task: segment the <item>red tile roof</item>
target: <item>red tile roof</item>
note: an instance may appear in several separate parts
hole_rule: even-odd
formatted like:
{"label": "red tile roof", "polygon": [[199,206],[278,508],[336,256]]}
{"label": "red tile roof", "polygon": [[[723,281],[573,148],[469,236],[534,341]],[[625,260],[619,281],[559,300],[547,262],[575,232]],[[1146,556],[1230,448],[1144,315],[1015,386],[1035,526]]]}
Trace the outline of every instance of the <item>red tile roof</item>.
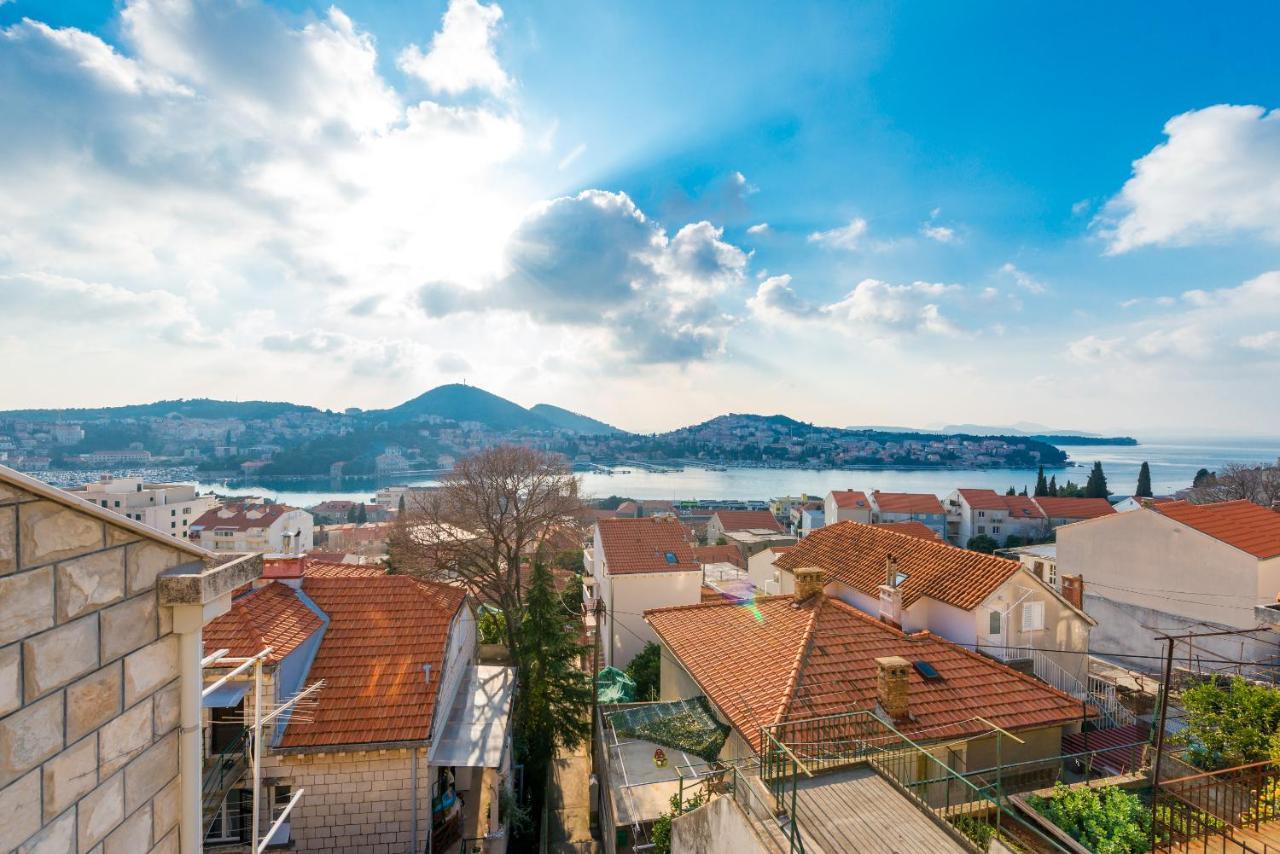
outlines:
{"label": "red tile roof", "polygon": [[273,650],[268,661],[277,662],[295,649],[323,624],[322,619],[295,594],[293,588],[279,582],[272,582],[235,600],[230,610],[211,621],[203,629],[204,655],[226,648],[231,657],[251,657],[269,645]]}
{"label": "red tile roof", "polygon": [[1041,496],[1033,499],[1047,517],[1054,518],[1063,518],[1081,520],[1117,513],[1107,499],[1099,498],[1045,497]]}
{"label": "red tile roof", "polygon": [[[437,695],[441,685],[450,627],[467,594],[460,589],[394,574],[374,578],[305,578],[302,589],[331,620],[307,676],[307,681],[326,680],[309,720],[288,725],[281,742],[282,747],[314,747],[426,740],[430,735]],[[431,664],[429,683],[423,665]]]}
{"label": "red tile roof", "polygon": [[275,520],[285,513],[295,508],[280,504],[263,505],[247,504],[240,505],[227,505],[223,507],[208,510],[191,523],[190,527],[210,530],[217,529],[244,530],[269,527]]}
{"label": "red tile roof", "polygon": [[1179,500],[1151,504],[1150,509],[1215,538],[1260,559],[1266,559],[1280,556],[1280,514],[1246,500],[1240,500],[1203,504],[1194,504]]}
{"label": "red tile roof", "polygon": [[687,540],[687,532],[681,523],[672,517],[652,517],[637,519],[622,518],[603,520],[597,523],[607,571],[611,575],[679,571],[700,570],[701,566]]}
{"label": "red tile roof", "polygon": [[723,545],[695,546],[693,549],[695,557],[700,564],[715,563],[729,563],[745,570],[744,562],[741,555],[741,550],[735,545],[727,544]]}
{"label": "red tile roof", "polygon": [[833,500],[837,507],[848,509],[871,509],[865,492],[854,490],[845,490],[843,491],[832,491]]}
{"label": "red tile roof", "polygon": [[352,564],[341,562],[312,560],[307,563],[304,569],[304,574],[306,578],[365,577],[378,577],[387,575],[385,567],[378,564]]}
{"label": "red tile roof", "polygon": [[1011,519],[1031,518],[1043,520],[1044,514],[1031,497],[1001,495],[992,490],[982,489],[959,489],[958,491],[972,509],[1007,511]]}
{"label": "red tile roof", "polygon": [[1019,562],[959,548],[937,540],[928,540],[896,531],[885,525],[868,525],[847,521],[817,530],[775,561],[775,566],[790,571],[803,567],[822,567],[830,581],[838,581],[874,598],[879,596],[879,586],[886,581],[886,558],[893,556],[898,572],[906,575],[900,586],[903,605],[907,607],[923,596],[969,611],[976,607],[1019,569]]}
{"label": "red tile roof", "polygon": [[883,529],[927,540],[940,541],[941,537],[938,532],[918,520],[910,520],[900,522],[882,523],[877,526]]}
{"label": "red tile roof", "polygon": [[647,611],[646,620],[712,702],[757,751],[761,725],[876,708],[877,658],[896,656],[932,664],[943,678],[926,682],[914,669],[909,676],[911,720],[898,726],[905,735],[930,740],[976,735],[991,728],[972,719],[977,715],[1010,730],[1069,723],[1081,717],[1081,702],[1032,678],[926,632],[909,635],[866,616],[841,601],[818,596],[797,607],[790,596],[758,598],[750,608],[737,603],[711,603]]}
{"label": "red tile roof", "polygon": [[898,493],[881,492],[877,490],[871,494],[880,512],[904,514],[943,514],[944,510],[937,496],[932,494]]}
{"label": "red tile roof", "polygon": [[744,531],[762,529],[781,532],[782,528],[774,515],[766,510],[721,510],[712,515],[719,519],[721,525],[725,531]]}

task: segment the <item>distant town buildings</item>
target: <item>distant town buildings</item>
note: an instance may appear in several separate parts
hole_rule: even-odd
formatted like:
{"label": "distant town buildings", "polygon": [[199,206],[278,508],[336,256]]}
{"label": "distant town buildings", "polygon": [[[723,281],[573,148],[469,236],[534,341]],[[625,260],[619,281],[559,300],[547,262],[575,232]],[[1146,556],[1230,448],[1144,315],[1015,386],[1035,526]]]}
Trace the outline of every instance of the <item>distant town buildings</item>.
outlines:
{"label": "distant town buildings", "polygon": [[216,498],[210,494],[200,495],[194,486],[186,484],[147,483],[141,478],[104,475],[99,480],[68,491],[72,494],[132,519],[170,536],[184,539],[189,538],[191,524],[218,505]]}
{"label": "distant town buildings", "polygon": [[190,525],[191,538],[210,551],[259,552],[271,554],[302,554],[314,548],[313,516],[306,511],[280,504],[232,503],[220,508],[207,511]]}

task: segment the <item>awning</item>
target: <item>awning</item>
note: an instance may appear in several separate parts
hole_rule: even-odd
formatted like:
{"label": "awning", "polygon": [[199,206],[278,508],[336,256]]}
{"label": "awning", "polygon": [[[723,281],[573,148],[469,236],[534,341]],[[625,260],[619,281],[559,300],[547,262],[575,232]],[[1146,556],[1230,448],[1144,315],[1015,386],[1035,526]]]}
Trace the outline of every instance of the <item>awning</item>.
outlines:
{"label": "awning", "polygon": [[454,702],[443,725],[433,737],[429,758],[430,765],[438,766],[497,768],[501,766],[511,715],[516,674],[515,667],[477,665],[468,668],[460,682]]}
{"label": "awning", "polygon": [[239,704],[249,689],[249,682],[227,682],[203,697],[203,708],[223,708],[234,707]]}

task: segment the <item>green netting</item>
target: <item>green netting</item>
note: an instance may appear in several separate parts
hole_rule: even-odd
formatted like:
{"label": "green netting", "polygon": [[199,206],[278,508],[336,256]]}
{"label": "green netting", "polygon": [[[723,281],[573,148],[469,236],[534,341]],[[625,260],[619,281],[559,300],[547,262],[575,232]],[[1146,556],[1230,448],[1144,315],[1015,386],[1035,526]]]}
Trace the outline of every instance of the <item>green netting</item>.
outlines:
{"label": "green netting", "polygon": [[731,729],[717,720],[704,697],[699,697],[670,702],[647,704],[617,711],[609,715],[610,724],[619,735],[642,739],[698,756],[708,762],[717,759]]}
{"label": "green netting", "polygon": [[635,702],[636,684],[624,671],[611,667],[606,667],[597,674],[598,702],[605,704],[614,704]]}

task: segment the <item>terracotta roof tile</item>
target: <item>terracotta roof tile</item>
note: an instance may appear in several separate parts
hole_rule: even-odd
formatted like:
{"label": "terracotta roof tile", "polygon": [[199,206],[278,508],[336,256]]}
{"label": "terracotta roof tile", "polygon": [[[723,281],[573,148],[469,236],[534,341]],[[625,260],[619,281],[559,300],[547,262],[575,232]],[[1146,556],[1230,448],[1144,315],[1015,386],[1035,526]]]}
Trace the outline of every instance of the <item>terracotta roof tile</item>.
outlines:
{"label": "terracotta roof tile", "polygon": [[255,504],[230,504],[223,507],[208,510],[191,523],[191,529],[219,529],[242,530],[268,527],[283,514],[296,508],[280,504],[259,505]]}
{"label": "terracotta roof tile", "polygon": [[898,727],[906,735],[928,741],[984,733],[990,728],[972,719],[979,715],[1006,729],[1014,730],[1072,722],[1083,714],[1080,702],[1033,678],[925,632],[908,635],[870,618],[842,602],[819,596],[798,607],[790,596],[759,598],[753,604],[709,603],[645,612],[648,622],[705,693],[749,743],[758,751],[761,725],[876,708],[876,658],[892,656],[931,663],[943,678],[928,682],[913,670],[909,676],[911,721]]}
{"label": "terracotta roof tile", "polygon": [[696,560],[701,564],[714,563],[730,563],[740,568],[745,569],[740,550],[737,546],[727,544],[721,545],[697,546],[693,547]]}
{"label": "terracotta roof tile", "polygon": [[1280,556],[1280,514],[1246,500],[1199,504],[1178,500],[1150,504],[1150,509],[1213,537],[1260,559],[1266,559]]}
{"label": "terracotta roof tile", "polygon": [[903,605],[908,606],[923,596],[966,610],[974,609],[1020,568],[1019,562],[955,547],[940,541],[924,539],[896,531],[885,525],[865,525],[854,522],[843,522],[817,530],[775,561],[775,566],[787,570],[815,566],[824,569],[829,580],[841,582],[869,596],[879,597],[879,587],[886,579],[886,559],[892,555],[899,571],[907,576],[901,584]]}
{"label": "terracotta roof tile", "polygon": [[922,539],[934,541],[940,541],[941,537],[938,532],[921,522],[913,520],[899,522],[883,523],[878,525],[881,529],[916,537]]}
{"label": "terracotta roof tile", "polygon": [[872,498],[880,512],[892,513],[925,514],[939,515],[945,513],[937,496],[932,494],[898,493],[881,492],[877,490],[872,493]]}
{"label": "terracotta roof tile", "polygon": [[832,491],[833,500],[837,507],[847,509],[870,509],[868,498],[864,492],[855,490],[844,490],[842,491]]}
{"label": "terracotta roof tile", "polygon": [[351,564],[342,562],[310,560],[303,571],[306,578],[363,577],[378,577],[387,575],[386,568],[378,564]]}
{"label": "terracotta roof tile", "polygon": [[721,525],[725,531],[744,531],[762,529],[781,532],[782,528],[774,514],[766,510],[720,510],[712,515],[718,517]]}
{"label": "terracotta roof tile", "polygon": [[597,523],[606,564],[606,571],[612,575],[639,573],[700,570],[700,565],[687,539],[687,532],[680,522],[670,517],[653,517],[636,519],[604,519]]}
{"label": "terracotta roof tile", "polygon": [[1041,496],[1033,499],[1045,514],[1051,518],[1064,518],[1080,520],[1093,518],[1116,513],[1115,508],[1104,498],[1045,497]]}
{"label": "terracotta roof tile", "polygon": [[959,489],[958,491],[972,509],[1007,511],[1011,519],[1029,518],[1043,519],[1045,515],[1031,497],[1001,495],[992,490],[982,489]]}
{"label": "terracotta roof tile", "polygon": [[251,657],[269,645],[273,650],[268,661],[277,662],[294,650],[324,624],[322,619],[295,594],[294,589],[280,582],[273,582],[235,599],[230,610],[211,621],[204,627],[202,635],[205,656],[219,649],[228,649],[230,657]]}
{"label": "terracotta roof tile", "polygon": [[[307,676],[308,681],[326,680],[309,722],[287,726],[281,747],[312,747],[425,740],[430,736],[435,705],[443,674],[445,653],[451,622],[466,600],[465,590],[399,575],[385,575],[378,577],[307,577],[302,589],[331,620]],[[429,683],[424,672],[424,664],[431,664]]]}

